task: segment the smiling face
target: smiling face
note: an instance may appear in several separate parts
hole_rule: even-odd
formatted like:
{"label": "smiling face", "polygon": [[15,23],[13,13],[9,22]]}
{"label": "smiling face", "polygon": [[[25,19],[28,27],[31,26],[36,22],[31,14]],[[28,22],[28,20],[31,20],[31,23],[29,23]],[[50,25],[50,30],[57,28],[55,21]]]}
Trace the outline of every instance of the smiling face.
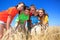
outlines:
{"label": "smiling face", "polygon": [[22,3],[18,4],[18,5],[17,9],[21,11],[22,10],[24,9],[24,5],[25,4]]}
{"label": "smiling face", "polygon": [[26,9],[25,12],[26,15],[29,15],[29,10]]}
{"label": "smiling face", "polygon": [[36,10],[35,7],[31,6],[30,8],[30,12],[33,14],[34,14]]}
{"label": "smiling face", "polygon": [[41,18],[44,14],[43,10],[39,10],[39,15]]}

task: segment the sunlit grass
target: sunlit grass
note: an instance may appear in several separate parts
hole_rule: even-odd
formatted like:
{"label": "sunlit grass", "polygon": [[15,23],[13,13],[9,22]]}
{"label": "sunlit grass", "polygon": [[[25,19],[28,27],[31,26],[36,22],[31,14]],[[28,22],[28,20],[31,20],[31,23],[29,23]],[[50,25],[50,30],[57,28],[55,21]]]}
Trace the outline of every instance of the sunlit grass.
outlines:
{"label": "sunlit grass", "polygon": [[[29,36],[26,36],[26,34],[22,32],[17,30],[18,31],[14,31],[14,29],[10,29],[10,30],[4,32],[4,36],[3,36],[2,40],[60,40],[60,27],[48,27],[46,31],[45,29],[45,31],[40,33],[41,34],[36,34],[34,33],[36,32],[32,33],[32,36],[29,32],[27,35]],[[34,34],[36,35],[33,35]]]}

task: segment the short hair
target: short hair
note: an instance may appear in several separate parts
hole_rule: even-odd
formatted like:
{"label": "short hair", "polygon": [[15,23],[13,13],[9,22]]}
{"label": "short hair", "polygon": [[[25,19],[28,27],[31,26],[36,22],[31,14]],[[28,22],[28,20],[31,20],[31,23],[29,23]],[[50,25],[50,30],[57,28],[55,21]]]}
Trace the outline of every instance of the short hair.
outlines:
{"label": "short hair", "polygon": [[25,10],[29,10],[30,12],[30,8],[27,6],[25,6]]}
{"label": "short hair", "polygon": [[31,6],[35,6],[33,3]]}
{"label": "short hair", "polygon": [[[35,5],[33,4],[29,7],[31,7],[35,8],[35,11],[36,9]],[[30,8],[30,9],[31,9],[32,8]]]}

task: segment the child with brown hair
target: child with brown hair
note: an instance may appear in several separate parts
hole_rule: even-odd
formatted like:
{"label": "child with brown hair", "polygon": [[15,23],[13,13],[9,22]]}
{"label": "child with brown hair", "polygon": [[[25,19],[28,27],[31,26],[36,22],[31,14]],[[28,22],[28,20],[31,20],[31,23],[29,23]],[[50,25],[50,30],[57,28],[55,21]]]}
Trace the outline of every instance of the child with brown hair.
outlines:
{"label": "child with brown hair", "polygon": [[9,30],[10,29],[10,25],[15,16],[20,12],[18,11],[20,11],[24,8],[24,4],[25,3],[21,2],[16,6],[8,8],[8,10],[3,10],[5,11],[0,12],[0,40],[1,40],[1,39],[3,36],[4,27],[6,27],[6,30]]}
{"label": "child with brown hair", "polygon": [[48,16],[45,11],[45,10],[41,8],[39,11],[39,15],[40,25],[45,26],[45,30],[48,25]]}
{"label": "child with brown hair", "polygon": [[29,8],[27,6],[24,11],[20,12],[20,15],[19,13],[17,20],[16,18],[16,22],[18,22],[17,27],[16,25],[16,30],[20,24],[20,26],[21,30],[25,31],[26,30],[25,27],[27,20],[29,20]]}

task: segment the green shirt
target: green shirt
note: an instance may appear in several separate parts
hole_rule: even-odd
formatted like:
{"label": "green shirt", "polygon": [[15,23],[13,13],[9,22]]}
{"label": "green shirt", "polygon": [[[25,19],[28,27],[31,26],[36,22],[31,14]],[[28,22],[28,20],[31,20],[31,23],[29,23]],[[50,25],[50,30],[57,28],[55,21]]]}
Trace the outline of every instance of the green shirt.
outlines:
{"label": "green shirt", "polygon": [[21,20],[20,21],[20,24],[24,24],[25,21],[29,20],[29,15],[27,15],[23,12],[21,12],[18,16],[16,20],[17,21]]}

